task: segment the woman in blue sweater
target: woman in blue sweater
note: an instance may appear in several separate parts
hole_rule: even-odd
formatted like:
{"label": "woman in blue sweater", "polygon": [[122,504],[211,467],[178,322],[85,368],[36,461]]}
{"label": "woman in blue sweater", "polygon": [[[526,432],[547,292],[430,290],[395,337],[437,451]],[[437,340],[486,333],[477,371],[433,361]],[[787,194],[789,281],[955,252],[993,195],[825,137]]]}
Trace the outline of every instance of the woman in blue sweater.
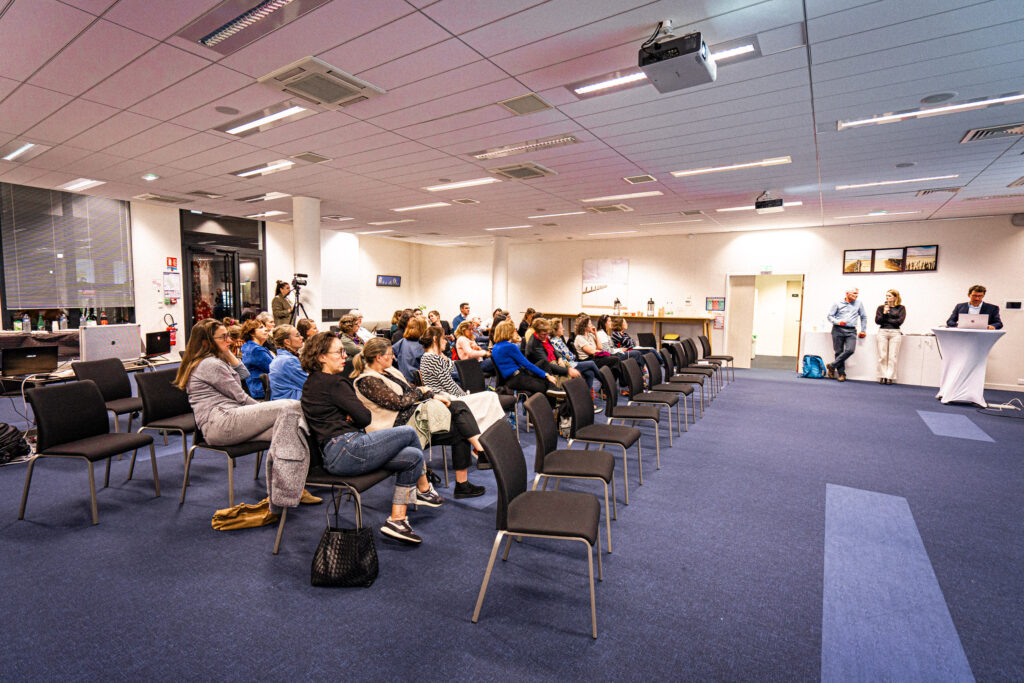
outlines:
{"label": "woman in blue sweater", "polygon": [[260,399],[264,397],[263,386],[259,376],[264,373],[269,374],[270,365],[274,358],[274,354],[262,345],[267,340],[269,335],[263,323],[255,319],[249,319],[242,327],[241,337],[243,341],[242,349],[242,362],[249,371],[249,377],[245,380],[250,394],[253,398]]}
{"label": "woman in blue sweater", "polygon": [[491,352],[493,360],[500,376],[506,385],[514,390],[531,394],[555,389],[555,378],[528,360],[520,350],[518,344],[519,340],[514,323],[507,319],[498,324],[492,334],[494,345]]}
{"label": "woman in blue sweater", "polygon": [[303,347],[304,339],[298,328],[286,324],[275,327],[273,333],[272,338],[278,351],[276,356],[270,365],[269,374],[271,400],[288,399],[301,400],[303,387],[308,376],[302,367],[299,355]]}

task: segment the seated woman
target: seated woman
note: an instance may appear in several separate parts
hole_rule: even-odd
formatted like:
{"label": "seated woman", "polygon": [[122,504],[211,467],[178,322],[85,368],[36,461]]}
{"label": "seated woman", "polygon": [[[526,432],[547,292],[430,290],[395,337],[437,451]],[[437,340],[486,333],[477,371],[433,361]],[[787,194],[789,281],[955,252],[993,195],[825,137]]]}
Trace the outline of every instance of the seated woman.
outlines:
{"label": "seated woman", "polygon": [[554,376],[529,361],[521,352],[518,345],[520,341],[513,321],[506,319],[498,324],[492,332],[492,337],[495,343],[492,352],[492,357],[499,374],[507,386],[517,391],[528,393],[546,392],[555,389],[556,380]]}
{"label": "seated woman", "polygon": [[[642,352],[631,347],[621,347],[615,344],[612,337],[614,333],[613,327],[612,316],[604,314],[599,317],[597,328],[597,340],[601,350],[611,354],[620,356],[622,358],[630,357],[636,359],[638,363],[642,363]],[[624,335],[632,346],[632,340],[628,335]]]}
{"label": "seated woman", "polygon": [[[365,344],[362,351],[353,360],[353,371],[351,376],[358,398],[371,412],[371,421],[365,428],[367,433],[408,424],[417,408],[417,404],[434,395],[432,391],[411,386],[393,366],[394,356],[391,344],[384,338],[375,338]],[[468,479],[468,468],[471,462],[471,448],[483,453],[479,440],[480,430],[468,407],[463,403],[438,397],[441,402],[447,405],[451,414],[450,431],[430,434],[431,445],[451,445],[452,459],[456,482],[454,495],[457,499],[484,495],[485,488],[471,483]]]}
{"label": "seated woman", "polygon": [[446,337],[452,334],[452,330],[448,321],[442,320],[438,311],[432,310],[427,313],[428,326],[433,327],[439,327],[443,332]]}
{"label": "seated woman", "polygon": [[271,336],[275,325],[273,315],[266,311],[262,311],[257,315],[255,319],[263,323],[267,334],[263,343],[262,343],[265,348],[273,353],[276,351]]}
{"label": "seated woman", "polygon": [[415,374],[420,368],[420,359],[423,354],[423,347],[419,344],[419,340],[428,327],[424,318],[413,317],[408,322],[403,335],[393,346],[395,360],[394,364],[410,384],[415,384]]}
{"label": "seated woman", "polygon": [[420,344],[425,349],[420,364],[420,369],[423,387],[432,390],[435,395],[442,395],[452,400],[461,401],[469,407],[481,431],[485,430],[497,421],[503,419],[505,415],[496,392],[486,391],[471,394],[462,389],[453,379],[453,374],[456,370],[455,363],[446,355],[447,341],[441,327],[430,327],[420,339]]}
{"label": "seated woman", "polygon": [[[283,462],[304,462],[308,468],[308,450],[305,435],[301,432],[302,411],[298,400],[285,400],[259,403],[245,394],[239,381],[250,377],[246,366],[230,352],[230,339],[226,329],[218,320],[209,319],[198,322],[192,329],[173,384],[186,392],[198,427],[207,443],[220,446],[237,444],[252,440],[267,440],[271,442],[268,463],[279,458]],[[320,499],[303,490],[301,494],[286,487],[271,491],[271,512],[278,512],[281,506],[289,507],[300,503],[320,503]]]}
{"label": "seated woman", "polygon": [[398,327],[398,323],[404,310],[395,310],[391,320],[389,335],[393,335],[396,331]]}
{"label": "seated woman", "polygon": [[476,359],[480,361],[481,369],[485,375],[491,375],[495,373],[493,361],[490,357],[490,352],[482,349],[474,338],[474,329],[471,322],[463,321],[455,331],[455,351],[459,360],[465,360]]}
{"label": "seated woman", "polygon": [[517,329],[518,335],[523,339],[529,341],[527,334],[537,313],[534,308],[531,307],[526,309],[523,317]]}
{"label": "seated woman", "polygon": [[[593,361],[585,360],[579,361],[569,349],[563,340],[564,328],[561,318],[554,318],[549,321],[551,327],[548,336],[557,357],[569,367],[575,368],[586,380],[589,386],[593,392],[594,383],[598,381],[599,368]],[[595,412],[599,412],[603,409],[595,407]]]}
{"label": "seated woman", "polygon": [[635,341],[627,331],[629,326],[627,320],[620,316],[613,316],[611,319],[611,340],[616,348],[635,349],[636,345]]}
{"label": "seated woman", "polygon": [[242,352],[241,350],[244,343],[241,336],[242,325],[235,324],[233,325],[228,325],[227,328],[230,340],[230,349],[233,355],[240,359]]}
{"label": "seated woman", "polygon": [[391,340],[393,344],[398,342],[403,337],[409,321],[415,317],[413,309],[404,309],[401,314],[397,322],[397,325],[391,336]]}
{"label": "seated woman", "polygon": [[557,384],[558,378],[571,378],[580,377],[581,373],[566,362],[561,362],[549,338],[551,323],[546,318],[533,318],[532,327],[534,333],[527,342],[525,355],[527,359],[550,375],[555,375]]}
{"label": "seated woman", "polygon": [[363,313],[358,309],[352,309],[349,314],[354,316],[356,319],[356,335],[353,339],[360,345],[364,343],[375,336],[374,334],[363,326]]}
{"label": "seated woman", "polygon": [[250,395],[254,398],[259,399],[264,397],[264,391],[262,383],[259,378],[260,374],[269,373],[271,363],[275,355],[263,345],[269,338],[264,322],[257,319],[250,319],[242,326],[241,337],[243,341],[241,359],[248,371],[246,382]]}
{"label": "seated woman", "polygon": [[301,400],[302,388],[307,378],[307,373],[302,369],[299,357],[304,341],[298,329],[290,325],[280,325],[275,328],[272,338],[278,351],[269,368],[269,380],[272,400],[287,399]]}
{"label": "seated woman", "polygon": [[319,331],[314,320],[307,318],[302,318],[296,322],[295,326],[302,337],[303,341],[310,338],[319,332]]}
{"label": "seated woman", "polygon": [[346,314],[341,317],[338,323],[340,340],[343,348],[348,356],[353,357],[358,354],[363,343],[357,334],[358,328],[358,318],[350,314]]}
{"label": "seated woman", "polygon": [[603,351],[597,340],[597,331],[590,316],[582,316],[577,319],[576,326],[576,335],[573,342],[576,353],[580,360],[589,360],[593,362],[599,367],[607,366],[613,371],[619,384],[623,386],[626,380],[624,369],[621,362],[621,358]]}
{"label": "seated woman", "polygon": [[346,358],[341,342],[332,332],[317,334],[304,345],[300,363],[309,376],[302,390],[301,406],[309,428],[322,449],[325,470],[340,476],[366,474],[381,468],[397,473],[390,515],[380,530],[384,534],[409,543],[420,543],[421,539],[413,530],[406,517],[407,506],[415,489],[414,504],[429,507],[441,507],[443,500],[429,483],[425,474],[423,453],[416,430],[408,426],[393,427],[367,433],[365,429],[372,421],[372,414],[357,397],[352,385],[342,374]]}

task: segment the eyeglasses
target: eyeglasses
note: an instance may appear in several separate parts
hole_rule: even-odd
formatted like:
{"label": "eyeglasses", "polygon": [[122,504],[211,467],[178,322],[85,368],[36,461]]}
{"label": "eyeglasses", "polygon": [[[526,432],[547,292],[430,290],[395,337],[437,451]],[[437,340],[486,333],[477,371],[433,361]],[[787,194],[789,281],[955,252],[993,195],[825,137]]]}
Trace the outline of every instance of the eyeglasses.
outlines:
{"label": "eyeglasses", "polygon": [[228,338],[229,338],[230,335],[226,334],[221,334],[223,335],[216,335],[211,338],[215,341],[222,341]]}
{"label": "eyeglasses", "polygon": [[338,350],[336,351],[329,351],[325,352],[325,355],[338,355],[342,356],[346,354],[344,350]]}

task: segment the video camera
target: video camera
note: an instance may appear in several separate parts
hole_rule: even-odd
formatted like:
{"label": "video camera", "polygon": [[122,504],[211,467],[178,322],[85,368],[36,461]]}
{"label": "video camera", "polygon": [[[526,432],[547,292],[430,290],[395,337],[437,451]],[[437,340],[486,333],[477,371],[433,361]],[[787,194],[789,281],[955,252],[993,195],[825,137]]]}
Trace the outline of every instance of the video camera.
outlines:
{"label": "video camera", "polygon": [[297,290],[303,286],[306,286],[308,283],[308,274],[302,273],[295,273],[290,283],[293,290]]}

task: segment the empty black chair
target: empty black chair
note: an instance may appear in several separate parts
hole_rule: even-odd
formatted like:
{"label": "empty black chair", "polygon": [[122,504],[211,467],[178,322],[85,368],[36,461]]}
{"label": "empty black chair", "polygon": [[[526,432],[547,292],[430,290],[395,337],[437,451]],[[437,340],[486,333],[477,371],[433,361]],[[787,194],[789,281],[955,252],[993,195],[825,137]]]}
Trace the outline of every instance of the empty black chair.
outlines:
{"label": "empty black chair", "polygon": [[100,390],[106,408],[114,417],[114,432],[119,432],[119,416],[125,414],[130,415],[127,431],[131,431],[132,420],[142,409],[142,400],[132,395],[131,383],[123,364],[118,358],[107,359],[72,363],[72,369],[77,380],[92,380]]}
{"label": "empty black chair", "polygon": [[721,369],[722,361],[714,361],[700,358],[694,342],[691,338],[687,338],[682,342],[691,360],[690,368],[700,368],[711,369],[713,372],[712,377],[714,381],[712,387],[714,396],[722,387],[722,376]]}
{"label": "empty black chair", "polygon": [[228,465],[229,507],[234,507],[234,493],[233,472],[236,458],[255,453],[257,457],[255,467],[254,479],[258,478],[263,453],[269,449],[271,441],[263,440],[254,440],[232,445],[212,445],[205,442],[201,430],[197,427],[193,436],[193,444],[186,454],[183,482],[179,504],[184,503],[187,488],[190,482],[189,474],[190,466],[195,450],[200,449],[222,453],[228,458]]}
{"label": "empty black chair", "polygon": [[[392,472],[382,469],[360,475],[343,476],[330,473],[324,466],[323,455],[320,445],[311,433],[306,434],[310,457],[310,463],[305,486],[330,487],[332,496],[336,498],[345,490],[353,500],[357,527],[362,527],[361,493],[392,476]],[[284,508],[281,513],[272,554],[278,555],[288,510]]]}
{"label": "empty black chair", "polygon": [[681,435],[679,409],[679,394],[674,392],[652,392],[644,390],[643,376],[639,365],[635,359],[628,359],[622,363],[627,377],[626,388],[628,404],[647,404],[663,406],[667,408],[669,433],[671,434],[672,420],[672,407],[676,408],[676,428],[677,435]]}
{"label": "empty black chair", "polygon": [[[613,420],[630,420],[634,427],[637,421],[645,421],[653,423],[655,434],[657,468],[660,469],[660,434],[659,429],[661,409],[657,406],[651,405],[618,405],[619,395],[619,386],[614,375],[608,367],[601,367],[599,371],[599,379],[607,397],[606,410],[607,423],[611,424]],[[671,428],[669,429],[670,447],[672,444]]]}
{"label": "empty black chair", "polygon": [[36,454],[29,462],[18,519],[23,519],[34,467],[37,460],[43,457],[78,458],[87,462],[93,525],[99,524],[93,463],[102,460],[107,460],[104,487],[109,484],[110,460],[112,456],[149,445],[156,497],[160,497],[160,491],[155,452],[152,436],[146,434],[124,433],[110,433],[110,425],[99,388],[90,380],[30,389],[25,393],[33,411],[37,427]]}
{"label": "empty black chair", "polygon": [[600,505],[596,497],[586,493],[554,491],[526,491],[527,474],[524,454],[510,425],[503,421],[497,421],[481,435],[480,439],[494,470],[498,491],[496,522],[497,531],[472,618],[474,624],[478,620],[497,553],[503,539],[508,536],[503,560],[507,560],[513,536],[563,539],[582,542],[587,546],[592,638],[597,637],[595,596],[593,570],[593,550],[596,545],[598,558],[598,579],[603,580],[603,574],[599,529]]}
{"label": "empty black chair", "polygon": [[[688,430],[687,415],[687,401],[693,392],[693,386],[689,384],[679,383],[663,382],[661,365],[657,355],[652,352],[643,353],[643,360],[648,371],[649,389],[653,392],[679,393],[683,398],[683,418],[684,430]],[[694,411],[694,419],[696,419]]]}
{"label": "empty black chair", "polygon": [[[600,480],[603,484],[608,547],[607,552],[611,553],[611,535],[610,520],[617,517],[617,505],[614,486],[614,457],[611,453],[601,450],[558,449],[558,430],[550,405],[542,396],[535,394],[526,401],[524,407],[535,427],[536,442],[534,467],[535,475],[532,490],[536,490],[539,482],[543,477],[545,490],[548,477],[557,480],[562,478]],[[612,511],[609,513],[609,485],[611,486],[612,502]]]}
{"label": "empty black chair", "polygon": [[175,432],[182,436],[183,463],[187,458],[187,435],[195,432],[196,426],[194,416],[186,393],[174,386],[173,382],[177,373],[176,369],[138,373],[136,379],[140,400],[142,401],[141,426],[138,431],[152,430],[164,433]]}
{"label": "empty black chair", "polygon": [[[676,345],[672,344],[664,344],[659,352],[666,371],[666,380],[671,383],[679,383],[688,384],[700,388],[701,398],[700,406],[702,418],[705,407],[706,397],[704,386],[706,376],[699,373],[678,372],[675,350]],[[697,418],[694,414],[694,422]]]}
{"label": "empty black chair", "polygon": [[712,354],[711,344],[707,336],[699,334],[698,338],[704,358],[708,360],[717,360],[725,362],[730,371],[730,381],[735,381],[735,372],[734,357],[730,355],[718,354]]}
{"label": "empty black chair", "polygon": [[593,401],[585,380],[580,376],[569,380],[563,386],[566,392],[572,416],[568,443],[570,447],[574,441],[602,446],[615,446],[622,449],[624,489],[624,502],[629,505],[627,449],[635,444],[637,448],[639,473],[639,484],[643,484],[641,433],[638,428],[622,425],[594,424]]}

